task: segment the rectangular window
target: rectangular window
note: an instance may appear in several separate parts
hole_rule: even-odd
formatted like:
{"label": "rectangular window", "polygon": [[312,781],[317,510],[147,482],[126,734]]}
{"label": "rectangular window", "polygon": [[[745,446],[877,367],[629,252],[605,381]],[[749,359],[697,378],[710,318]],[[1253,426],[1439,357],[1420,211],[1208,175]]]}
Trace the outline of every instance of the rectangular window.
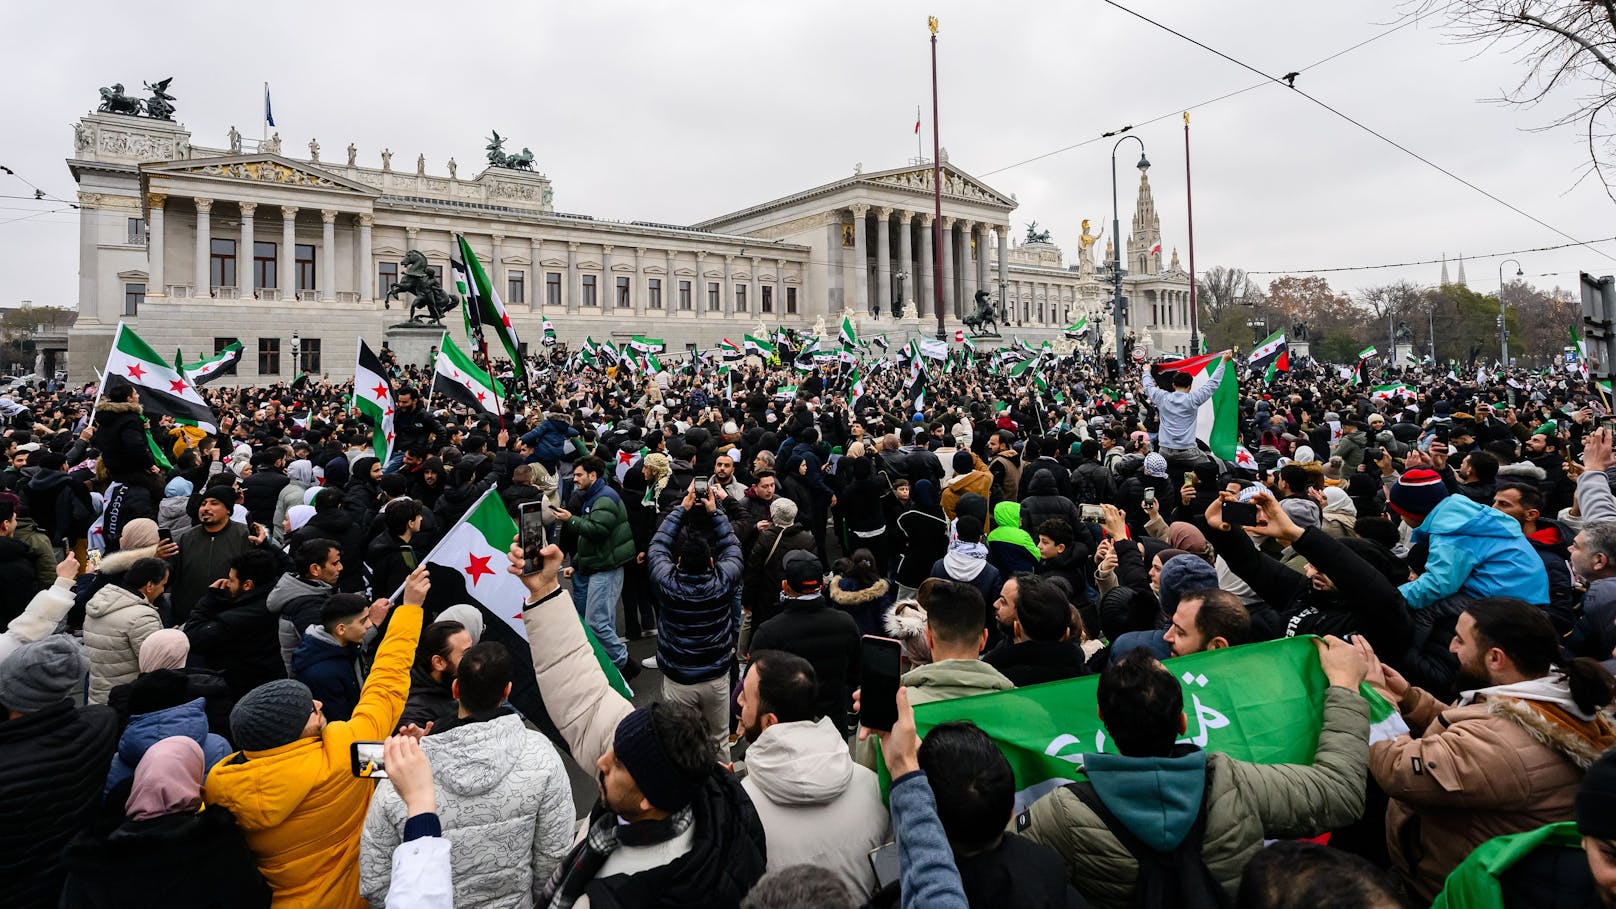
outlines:
{"label": "rectangular window", "polygon": [[598,306],[597,292],[597,276],[591,275],[582,275],[582,305],[585,307],[594,307]]}
{"label": "rectangular window", "polygon": [[299,354],[296,366],[299,372],[315,375],[321,373],[321,339],[315,338],[301,338],[299,345]]}
{"label": "rectangular window", "polygon": [[558,307],[562,305],[561,284],[561,273],[546,273],[546,292],[545,305]]}
{"label": "rectangular window", "polygon": [[693,308],[692,293],[692,282],[687,280],[682,280],[678,281],[679,309],[682,311],[689,311]]}
{"label": "rectangular window", "polygon": [[630,308],[631,304],[630,295],[630,279],[625,276],[620,276],[616,278],[615,286],[616,288],[616,306],[620,309],[625,309]]}
{"label": "rectangular window", "polygon": [[708,282],[708,289],[709,311],[716,312],[721,311],[720,286],[717,282]]}
{"label": "rectangular window", "polygon": [[128,242],[132,245],[144,245],[147,241],[147,232],[145,218],[128,218]]}
{"label": "rectangular window", "polygon": [[765,285],[761,289],[761,299],[760,304],[762,313],[774,313],[773,287]]}
{"label": "rectangular window", "polygon": [[376,298],[384,298],[394,283],[399,279],[399,264],[394,262],[382,262],[378,265]]}
{"label": "rectangular window", "polygon": [[137,316],[140,305],[144,302],[146,283],[126,283],[125,290],[124,316]]}
{"label": "rectangular window", "polygon": [[231,239],[220,239],[216,238],[211,240],[210,255],[210,284],[212,288],[225,287],[232,287],[236,285],[236,241]]}
{"label": "rectangular window", "polygon": [[509,271],[507,277],[507,295],[504,302],[511,305],[525,305],[525,274],[521,271]]}
{"label": "rectangular window", "polygon": [[254,289],[278,288],[277,258],[278,244],[273,242],[261,242],[255,241],[253,251]]}
{"label": "rectangular window", "polygon": [[239,340],[234,337],[215,337],[214,339],[214,353],[216,354],[221,352],[227,347]]}
{"label": "rectangular window", "polygon": [[746,294],[748,289],[746,285],[736,284],[735,288],[736,312],[746,312],[748,307]]}
{"label": "rectangular window", "polygon": [[262,376],[280,374],[280,339],[272,337],[260,337],[258,341],[258,374]]}
{"label": "rectangular window", "polygon": [[798,313],[797,292],[797,288],[789,286],[786,290],[786,314],[794,315]]}
{"label": "rectangular window", "polygon": [[653,278],[648,280],[648,308],[659,310],[662,308],[661,294],[662,280]]}
{"label": "rectangular window", "polygon": [[295,249],[296,290],[300,292],[317,290],[315,246],[308,244],[296,244]]}

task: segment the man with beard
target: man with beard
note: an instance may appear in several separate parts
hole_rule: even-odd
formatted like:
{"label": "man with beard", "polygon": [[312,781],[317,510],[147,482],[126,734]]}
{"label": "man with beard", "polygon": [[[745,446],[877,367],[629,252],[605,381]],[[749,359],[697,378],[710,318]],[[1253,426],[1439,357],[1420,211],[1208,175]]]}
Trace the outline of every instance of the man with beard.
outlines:
{"label": "man with beard", "polygon": [[462,655],[474,642],[472,634],[461,622],[439,619],[422,631],[415,660],[410,672],[410,690],[399,724],[406,726],[413,724],[428,730],[432,723],[453,718],[459,712],[453,689]]}
{"label": "man with beard", "polygon": [[638,709],[611,688],[591,648],[569,593],[558,582],[562,551],[552,544],[539,551],[540,571],[526,575],[522,548],[513,544],[508,555],[510,573],[519,577],[527,592],[522,613],[539,690],[574,758],[582,765],[596,767],[601,798],[590,814],[588,833],[572,848],[535,902],[539,905],[572,905],[586,895],[593,905],[735,908],[765,871],[764,832],[750,798],[729,770],[714,760],[705,722],[695,709],[679,704],[657,703]]}
{"label": "man with beard", "polygon": [[314,538],[301,543],[292,553],[298,569],[281,576],[269,593],[267,603],[269,610],[280,617],[279,637],[281,652],[289,675],[292,655],[300,644],[303,632],[311,625],[319,624],[321,611],[335,592],[335,586],[343,570],[340,544],[330,539]]}
{"label": "man with beard", "polygon": [[233,697],[240,698],[261,684],[287,677],[288,669],[281,656],[279,640],[279,616],[266,605],[270,587],[278,567],[270,553],[250,548],[231,559],[224,578],[215,582],[197,604],[184,628],[191,645],[191,657],[203,667],[221,673],[229,686]]}
{"label": "man with beard", "polygon": [[832,721],[816,709],[817,678],[813,666],[804,658],[778,650],[754,650],[740,693],[740,729],[749,744],[746,753],[747,775],[742,784],[758,813],[768,842],[768,871],[805,863],[829,869],[842,879],[860,903],[872,895],[878,883],[866,856],[891,839],[891,827],[874,772],[852,762],[843,736]]}
{"label": "man with beard", "polygon": [[[1520,600],[1500,597],[1476,600],[1461,614],[1450,650],[1458,657],[1461,700],[1449,707],[1373,659],[1366,680],[1395,703],[1412,733],[1370,745],[1370,772],[1391,799],[1387,813],[1388,838],[1393,868],[1422,902],[1433,899],[1446,877],[1468,853],[1491,838],[1573,819],[1574,797],[1587,767],[1616,743],[1616,735],[1603,712],[1616,688],[1608,671],[1588,658],[1560,663],[1558,636],[1543,610]],[[1372,657],[1366,641],[1358,646]]]}

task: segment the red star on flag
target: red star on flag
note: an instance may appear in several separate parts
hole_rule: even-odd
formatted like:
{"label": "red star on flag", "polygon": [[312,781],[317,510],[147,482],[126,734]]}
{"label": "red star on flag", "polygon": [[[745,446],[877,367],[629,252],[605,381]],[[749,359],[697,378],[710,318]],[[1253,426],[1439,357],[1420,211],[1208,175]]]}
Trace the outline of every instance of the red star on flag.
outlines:
{"label": "red star on flag", "polygon": [[137,362],[126,367],[129,376],[138,380],[142,378],[145,372],[145,371]]}
{"label": "red star on flag", "polygon": [[476,395],[477,399],[480,403],[484,401],[486,396],[484,392],[478,391]]}
{"label": "red star on flag", "polygon": [[384,412],[384,416],[392,416],[394,412],[390,405]]}
{"label": "red star on flag", "polygon": [[385,436],[385,441],[390,447],[394,439],[394,435],[392,432],[388,432]]}
{"label": "red star on flag", "polygon": [[385,383],[379,382],[375,388],[371,389],[377,400],[380,401],[386,397],[388,392],[388,388]]}
{"label": "red star on flag", "polygon": [[468,564],[463,570],[471,577],[474,587],[480,580],[481,576],[495,574],[494,570],[488,566],[493,556],[480,556],[470,555]]}
{"label": "red star on flag", "polygon": [[632,464],[634,456],[630,452],[624,451],[619,451],[617,457],[620,464],[628,465]]}
{"label": "red star on flag", "polygon": [[175,380],[170,383],[171,392],[180,393],[185,392],[186,384],[181,380]]}

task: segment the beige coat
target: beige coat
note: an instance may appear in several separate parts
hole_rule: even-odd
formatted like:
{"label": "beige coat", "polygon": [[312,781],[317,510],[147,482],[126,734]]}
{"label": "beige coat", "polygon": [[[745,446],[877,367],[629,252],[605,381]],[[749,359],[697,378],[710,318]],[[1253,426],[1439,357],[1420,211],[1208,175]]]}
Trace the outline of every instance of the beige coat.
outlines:
{"label": "beige coat", "polygon": [[1387,812],[1388,847],[1395,868],[1423,904],[1432,901],[1446,877],[1474,847],[1495,836],[1522,832],[1573,818],[1573,800],[1588,765],[1616,742],[1608,716],[1583,722],[1550,702],[1478,695],[1474,704],[1446,707],[1422,689],[1413,688],[1398,705],[1413,734],[1375,743],[1370,750],[1370,770],[1391,799]]}
{"label": "beige coat", "polygon": [[90,660],[89,702],[104,705],[112,688],[134,681],[139,674],[139,650],[145,639],[163,627],[157,608],[140,595],[109,583],[96,593],[87,603],[83,641]]}

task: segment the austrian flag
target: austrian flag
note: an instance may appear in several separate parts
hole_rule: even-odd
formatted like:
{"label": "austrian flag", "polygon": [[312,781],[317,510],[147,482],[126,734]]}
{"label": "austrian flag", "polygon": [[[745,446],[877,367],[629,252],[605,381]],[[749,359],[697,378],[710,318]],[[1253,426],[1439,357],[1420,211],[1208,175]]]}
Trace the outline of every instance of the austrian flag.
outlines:
{"label": "austrian flag", "polygon": [[371,423],[373,432],[372,451],[385,465],[394,445],[394,403],[392,391],[379,358],[360,337],[358,341],[358,353],[351,404]]}

